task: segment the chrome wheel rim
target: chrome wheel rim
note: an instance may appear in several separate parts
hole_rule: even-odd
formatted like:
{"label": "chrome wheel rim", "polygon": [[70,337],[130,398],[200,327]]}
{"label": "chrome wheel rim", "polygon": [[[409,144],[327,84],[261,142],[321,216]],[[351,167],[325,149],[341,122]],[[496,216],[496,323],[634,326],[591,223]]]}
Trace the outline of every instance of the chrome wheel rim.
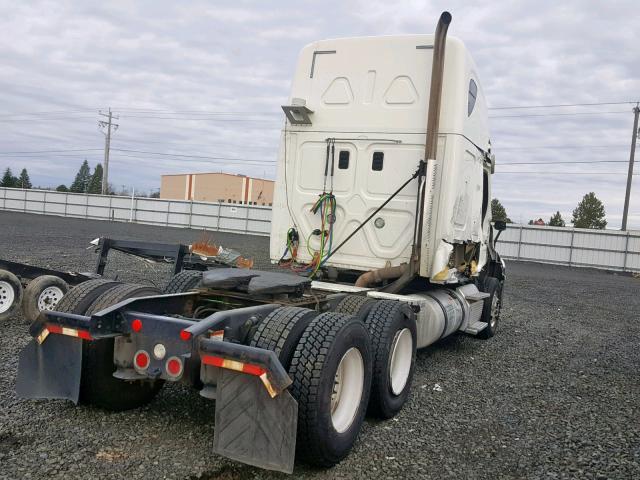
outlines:
{"label": "chrome wheel rim", "polygon": [[40,294],[37,301],[37,306],[39,311],[51,311],[58,303],[65,293],[59,287],[51,286],[44,289]]}
{"label": "chrome wheel rim", "polygon": [[362,397],[364,386],[364,362],[360,352],[357,348],[352,347],[344,354],[339,363],[334,379],[334,384],[331,399],[331,418],[334,429],[339,433],[345,432],[352,424],[356,416]]}
{"label": "chrome wheel rim", "polygon": [[8,311],[12,306],[15,301],[16,296],[15,291],[12,285],[5,281],[0,281],[0,313],[4,313]]}
{"label": "chrome wheel rim", "polygon": [[396,333],[393,344],[389,372],[391,390],[394,395],[400,395],[406,386],[409,376],[411,368],[413,348],[413,339],[411,331],[406,327]]}

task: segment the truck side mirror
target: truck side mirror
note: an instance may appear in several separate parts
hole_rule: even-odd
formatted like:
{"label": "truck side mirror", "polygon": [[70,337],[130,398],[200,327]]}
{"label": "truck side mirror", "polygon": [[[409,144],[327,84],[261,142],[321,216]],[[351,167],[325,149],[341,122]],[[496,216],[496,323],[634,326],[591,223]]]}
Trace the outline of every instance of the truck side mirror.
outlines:
{"label": "truck side mirror", "polygon": [[494,229],[501,232],[502,231],[506,230],[507,226],[505,221],[501,220],[496,220],[494,223]]}

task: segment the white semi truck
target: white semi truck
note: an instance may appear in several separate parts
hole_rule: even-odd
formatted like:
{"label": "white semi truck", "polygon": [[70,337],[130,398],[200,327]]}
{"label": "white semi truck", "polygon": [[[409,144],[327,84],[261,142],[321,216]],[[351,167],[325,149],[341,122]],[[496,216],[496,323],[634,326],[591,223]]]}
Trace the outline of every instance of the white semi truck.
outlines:
{"label": "white semi truck", "polygon": [[307,45],[299,56],[282,131],[270,243],[275,272],[220,267],[203,272],[186,270],[174,276],[163,294],[151,288],[102,279],[85,281],[67,293],[53,311],[43,311],[30,328],[33,339],[21,354],[16,391],[26,398],[63,398],[112,410],[134,409],[151,401],[165,382],[188,383],[216,404],[213,451],[239,461],[269,469],[292,472],[295,458],[321,466],[335,465],[350,452],[366,414],[389,419],[399,412],[409,397],[417,350],[458,331],[489,339],[497,330],[506,270],[494,246],[504,223],[490,221],[491,177],[496,163],[490,149],[486,105],[476,68],[462,42],[445,35],[452,16],[444,12],[434,34],[328,40]]}

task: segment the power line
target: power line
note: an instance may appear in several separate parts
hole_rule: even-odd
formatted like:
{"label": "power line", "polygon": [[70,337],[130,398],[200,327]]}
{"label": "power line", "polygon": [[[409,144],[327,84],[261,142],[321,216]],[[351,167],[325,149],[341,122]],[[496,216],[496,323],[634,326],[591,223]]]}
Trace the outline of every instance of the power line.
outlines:
{"label": "power line", "polygon": [[606,148],[628,148],[628,145],[618,144],[620,145],[542,145],[522,146],[518,146],[504,147],[493,145],[491,149],[495,148],[497,150],[518,150],[541,149],[580,149],[587,148],[585,149]]}
{"label": "power line", "polygon": [[[265,168],[272,168],[276,166],[276,162],[253,160],[244,160],[242,159],[238,160],[230,159],[228,160],[205,160],[199,161],[195,160],[196,163],[202,163],[222,165],[228,165],[233,164],[238,165],[261,166]],[[117,157],[125,157],[138,159],[157,162],[158,161],[163,161],[165,162],[170,161],[183,160],[185,161],[189,159],[164,158],[160,159],[134,155],[118,153]]]}
{"label": "power line", "polygon": [[88,149],[74,149],[52,150],[28,151],[18,151],[0,152],[0,155],[15,154],[35,154],[58,153],[75,152],[96,151],[100,151],[103,149],[97,148],[90,148]]}
{"label": "power line", "polygon": [[489,110],[499,110],[522,109],[549,108],[573,107],[586,106],[616,105],[634,104],[638,102],[634,101],[624,101],[622,102],[604,102],[584,103],[562,104],[533,105],[513,106],[488,107]]}
{"label": "power line", "polygon": [[83,120],[92,118],[96,118],[92,115],[88,115],[86,116],[78,116],[74,117],[66,116],[55,116],[38,118],[34,118],[2,119],[0,117],[0,122],[4,123],[8,123],[31,122],[29,123],[38,122],[47,122],[51,120]]}
{"label": "power line", "polygon": [[[563,175],[620,175],[626,175],[626,172],[554,172],[518,171],[520,172],[512,171],[496,171],[495,174],[537,174],[550,176]],[[640,175],[640,173],[636,173],[632,175]]]}
{"label": "power line", "polygon": [[628,114],[628,111],[609,111],[607,112],[577,112],[557,113],[535,114],[529,114],[507,115],[501,115],[489,116],[489,118],[513,118],[536,117],[563,116],[569,116],[592,115],[619,114]]}
{"label": "power line", "polygon": [[36,112],[16,112],[12,113],[0,114],[0,117],[4,117],[39,116],[55,115],[76,114],[84,114],[95,111],[95,109],[85,109],[79,110],[60,110],[56,111]]}
{"label": "power line", "polygon": [[131,149],[118,149],[114,148],[111,150],[120,152],[139,153],[152,155],[167,156],[175,157],[194,158],[206,159],[219,160],[229,160],[248,161],[270,163],[276,163],[276,160],[249,159],[242,158],[224,157],[217,157],[197,155],[175,154],[160,152],[143,151]]}
{"label": "power line", "polygon": [[530,162],[507,162],[509,163],[498,162],[499,165],[542,165],[565,164],[587,164],[610,163],[628,163],[624,160],[597,160],[595,161],[552,161]]}
{"label": "power line", "polygon": [[176,117],[168,117],[148,116],[126,115],[122,115],[122,118],[135,118],[142,119],[165,120],[172,120],[195,121],[211,121],[234,122],[245,122],[268,123],[273,123],[273,120],[267,120],[244,118],[198,118]]}
{"label": "power line", "polygon": [[281,115],[281,112],[277,110],[271,111],[217,111],[195,110],[170,110],[148,109],[121,108],[120,111],[139,114],[140,113],[162,114],[171,115],[169,114],[186,115],[218,115]]}
{"label": "power line", "polygon": [[[182,110],[160,109],[145,107],[118,107],[117,109],[122,112],[143,113],[173,114],[218,115],[281,115],[280,110],[250,111],[203,110],[200,109],[190,110]],[[636,104],[638,101],[621,101],[619,102],[598,102],[528,105],[503,106],[489,107],[488,110],[510,110],[527,109],[550,108],[560,108],[590,106],[598,106],[619,105]],[[78,107],[73,109],[65,110],[15,112],[0,114],[0,117],[42,115],[76,113],[92,112],[98,110],[99,107]]]}
{"label": "power line", "polygon": [[[25,151],[12,151],[0,152],[0,156],[18,158],[36,158],[42,156],[55,156],[59,157],[74,156],[87,156],[82,152],[90,152],[101,151],[104,149],[94,148],[92,149],[72,149]],[[130,149],[110,148],[110,151],[136,153],[172,157],[192,158],[210,160],[233,161],[268,163],[276,163],[276,160],[256,159],[232,157],[218,157],[202,155],[184,154],[161,152],[145,151]],[[131,156],[138,158],[145,158],[138,156]],[[91,156],[91,153],[86,154]],[[124,154],[119,155],[126,156]]]}

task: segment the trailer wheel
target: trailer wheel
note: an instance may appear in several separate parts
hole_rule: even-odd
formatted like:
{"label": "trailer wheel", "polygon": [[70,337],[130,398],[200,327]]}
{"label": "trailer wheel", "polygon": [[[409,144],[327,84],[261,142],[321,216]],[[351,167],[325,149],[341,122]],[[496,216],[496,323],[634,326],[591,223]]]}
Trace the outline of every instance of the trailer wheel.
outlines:
{"label": "trailer wheel", "polygon": [[202,271],[184,270],[174,275],[170,280],[164,289],[163,293],[168,294],[181,293],[186,292],[198,286],[202,279]]}
{"label": "trailer wheel", "polygon": [[483,284],[483,291],[490,294],[490,296],[484,300],[483,310],[480,320],[488,324],[489,325],[479,332],[478,331],[477,337],[484,339],[492,338],[496,333],[499,326],[500,315],[502,304],[502,285],[500,281],[493,277],[485,277]]}
{"label": "trailer wheel", "polygon": [[98,297],[108,290],[122,284],[121,282],[105,279],[93,279],[81,283],[74,287],[66,293],[56,306],[57,311],[82,315]]}
{"label": "trailer wheel", "polygon": [[31,281],[27,286],[25,290],[22,304],[23,314],[26,320],[32,322],[36,320],[41,311],[49,311],[54,310],[64,295],[68,292],[69,288],[68,284],[62,278],[52,275],[42,275]]}
{"label": "trailer wheel", "polygon": [[[113,377],[116,368],[113,361],[114,349],[114,342],[112,338],[93,341],[84,341],[80,393],[79,402],[114,411],[122,411],[140,407],[152,401],[165,382],[160,380],[127,382]],[[122,284],[108,290],[98,297],[86,311],[86,315],[91,315],[129,298],[161,294],[156,287],[131,284]]]}
{"label": "trailer wheel", "polygon": [[367,296],[357,295],[348,295],[338,303],[334,312],[358,316],[363,319],[364,319],[376,302],[376,300]]}
{"label": "trailer wheel", "polygon": [[311,321],[318,315],[316,311],[305,308],[295,307],[283,307],[275,310],[268,315],[259,325],[251,340],[250,345],[256,347],[274,351],[285,369],[288,370],[295,350],[304,331]]}
{"label": "trailer wheel", "polygon": [[369,407],[369,413],[379,418],[390,418],[399,412],[406,402],[409,395],[414,371],[417,341],[417,335],[415,317],[410,307],[403,302],[385,300],[376,302],[365,319],[365,323],[371,336],[373,359],[373,374],[372,389]]}
{"label": "trailer wheel", "polygon": [[23,295],[23,288],[21,283],[17,276],[6,270],[0,270],[0,321],[9,319],[15,314],[20,307]]}
{"label": "trailer wheel", "polygon": [[366,327],[357,317],[331,312],[318,315],[306,328],[294,353],[289,372],[293,381],[291,392],[298,402],[297,452],[300,457],[312,464],[325,467],[335,465],[347,455],[355,442],[365,415],[369,398],[372,372],[371,343]]}

